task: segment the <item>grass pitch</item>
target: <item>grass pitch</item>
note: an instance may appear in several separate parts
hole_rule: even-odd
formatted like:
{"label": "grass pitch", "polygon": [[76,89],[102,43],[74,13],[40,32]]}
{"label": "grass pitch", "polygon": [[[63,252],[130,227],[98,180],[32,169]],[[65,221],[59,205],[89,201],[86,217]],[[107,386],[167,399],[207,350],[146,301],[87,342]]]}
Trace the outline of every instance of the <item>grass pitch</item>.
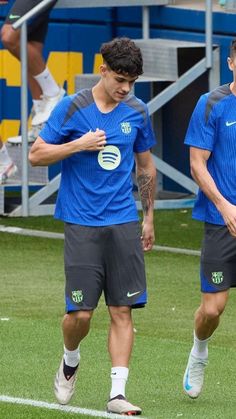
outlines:
{"label": "grass pitch", "polygon": [[[146,258],[148,283],[149,303],[145,309],[134,311],[133,315],[136,335],[127,388],[127,398],[143,407],[143,417],[153,419],[191,418],[198,419],[235,419],[236,405],[235,397],[236,345],[235,318],[234,311],[236,295],[233,290],[220,326],[210,345],[210,361],[206,371],[206,378],[203,392],[198,400],[191,400],[182,392],[182,379],[192,341],[193,315],[200,299],[198,274],[199,268],[199,257],[152,252]],[[0,352],[1,356],[0,369],[1,373],[0,394],[27,399],[41,400],[51,403],[55,403],[53,392],[53,380],[61,358],[63,346],[60,325],[64,309],[63,241],[50,239],[19,236],[0,232],[1,263],[0,268],[0,318],[10,320],[0,320]],[[108,314],[102,298],[94,315],[90,334],[81,346],[81,367],[75,395],[72,402],[73,406],[104,411],[110,388],[110,363],[106,348],[107,340]],[[161,245],[199,249],[201,240],[202,224],[191,221],[190,211],[184,212],[178,211],[156,211],[156,228],[157,244]],[[0,419],[61,419],[90,418],[91,416],[62,412],[4,403],[0,402]],[[1,219],[0,224],[62,232],[62,224],[49,217],[30,218],[26,219]]]}

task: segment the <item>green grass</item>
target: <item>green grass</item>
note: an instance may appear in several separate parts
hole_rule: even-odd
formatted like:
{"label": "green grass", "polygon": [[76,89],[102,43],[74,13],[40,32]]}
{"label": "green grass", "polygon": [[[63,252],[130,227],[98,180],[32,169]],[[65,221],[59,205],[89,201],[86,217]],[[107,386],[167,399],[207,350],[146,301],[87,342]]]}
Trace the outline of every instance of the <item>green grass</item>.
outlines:
{"label": "green grass", "polygon": [[[235,419],[236,403],[234,395],[236,362],[235,355],[236,344],[235,317],[234,309],[236,296],[233,292],[219,328],[210,345],[210,362],[207,368],[204,390],[199,400],[190,400],[182,393],[182,378],[192,341],[193,315],[200,299],[198,274],[199,268],[199,257],[153,252],[146,256],[146,262],[148,282],[149,303],[145,309],[133,311],[134,323],[137,331],[127,387],[127,396],[134,402],[143,406],[143,416],[152,419],[170,419],[174,418],[197,419]],[[0,317],[9,317],[10,321],[0,321],[0,345],[1,363],[0,395],[55,402],[53,391],[53,380],[60,361],[63,346],[60,325],[64,310],[63,242],[58,240],[19,236],[0,232],[1,265],[0,263]],[[108,315],[102,298],[92,321],[92,327],[89,335],[81,346],[82,361],[76,391],[72,405],[95,410],[104,410],[110,387],[110,363],[106,348],[107,340]],[[192,222],[189,212],[173,211],[158,211],[156,215],[157,219],[157,243],[172,246],[190,247],[184,234],[195,231],[191,243],[195,243],[195,248],[200,248],[201,224]],[[0,419],[62,419],[89,418],[89,416],[52,411],[25,406],[18,406],[0,402]],[[32,218],[26,219],[2,219],[0,223],[53,231],[62,231],[61,226],[50,217]],[[180,227],[188,223],[188,227]]]}

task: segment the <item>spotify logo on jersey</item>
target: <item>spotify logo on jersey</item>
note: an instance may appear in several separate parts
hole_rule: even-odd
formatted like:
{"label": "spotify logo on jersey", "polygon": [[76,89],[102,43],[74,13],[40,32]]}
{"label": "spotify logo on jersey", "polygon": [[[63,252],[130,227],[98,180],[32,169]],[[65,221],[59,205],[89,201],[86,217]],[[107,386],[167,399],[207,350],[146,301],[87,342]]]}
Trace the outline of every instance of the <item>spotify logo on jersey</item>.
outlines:
{"label": "spotify logo on jersey", "polygon": [[121,159],[121,155],[119,149],[115,146],[109,145],[99,152],[98,157],[98,162],[101,167],[106,170],[113,170],[119,166]]}

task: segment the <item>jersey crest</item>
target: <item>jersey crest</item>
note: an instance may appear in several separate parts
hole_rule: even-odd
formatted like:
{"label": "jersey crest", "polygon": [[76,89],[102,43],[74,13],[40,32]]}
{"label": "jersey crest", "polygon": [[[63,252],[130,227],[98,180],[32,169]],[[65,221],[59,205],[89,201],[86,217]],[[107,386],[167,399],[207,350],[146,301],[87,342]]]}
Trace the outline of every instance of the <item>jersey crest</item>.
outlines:
{"label": "jersey crest", "polygon": [[131,126],[130,122],[123,122],[119,125],[121,125],[121,131],[125,134],[130,134],[132,129]]}

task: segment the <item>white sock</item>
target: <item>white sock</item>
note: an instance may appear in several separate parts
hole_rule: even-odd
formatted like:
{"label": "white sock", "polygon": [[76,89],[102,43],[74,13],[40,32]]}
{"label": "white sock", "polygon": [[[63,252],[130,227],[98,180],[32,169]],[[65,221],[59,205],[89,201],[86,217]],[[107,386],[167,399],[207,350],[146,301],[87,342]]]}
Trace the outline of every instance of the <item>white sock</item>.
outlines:
{"label": "white sock", "polygon": [[40,112],[42,107],[42,100],[40,99],[33,99],[33,109],[36,114]]}
{"label": "white sock", "polygon": [[71,367],[75,367],[79,364],[80,360],[80,351],[79,346],[76,350],[70,351],[64,346],[64,360],[66,365]]}
{"label": "white sock", "polygon": [[195,330],[194,333],[194,343],[191,352],[194,356],[205,359],[208,357],[208,342],[210,338],[208,338],[204,340],[200,340],[196,335]]}
{"label": "white sock", "polygon": [[110,399],[114,398],[115,397],[120,394],[124,396],[125,398],[125,386],[128,378],[129,370],[128,368],[124,367],[112,367],[111,370],[111,374],[112,386],[110,394]]}
{"label": "white sock", "polygon": [[0,150],[0,165],[7,165],[11,163],[12,161],[8,153],[8,151],[5,144],[3,144],[2,148]]}
{"label": "white sock", "polygon": [[41,88],[43,93],[43,95],[45,95],[49,97],[57,96],[59,93],[60,89],[58,85],[51,74],[47,67],[46,67],[44,71],[41,73],[33,77],[37,81]]}

